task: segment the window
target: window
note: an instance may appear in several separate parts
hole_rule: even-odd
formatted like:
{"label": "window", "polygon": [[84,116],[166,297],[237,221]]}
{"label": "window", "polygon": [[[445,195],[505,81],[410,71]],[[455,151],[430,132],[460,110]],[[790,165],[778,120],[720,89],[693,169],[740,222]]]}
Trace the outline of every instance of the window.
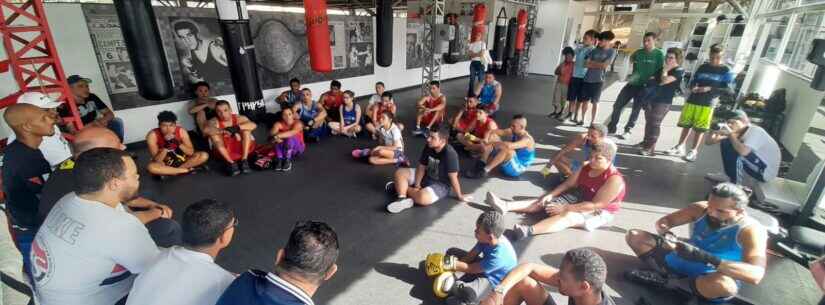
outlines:
{"label": "window", "polygon": [[[796,6],[796,0],[774,0],[770,7],[769,7],[768,11],[775,11],[790,8]],[[807,0],[810,1],[822,1],[820,0]]]}
{"label": "window", "polygon": [[788,26],[789,16],[781,16],[779,17],[774,17],[769,19],[768,22],[771,25],[769,35],[766,41],[761,57],[772,61],[776,61],[776,56],[779,51],[780,46]]}
{"label": "window", "polygon": [[812,44],[812,40],[816,38],[825,38],[825,28],[821,27],[825,12],[820,11],[818,12],[806,13],[798,18],[794,24],[791,32],[780,63],[790,69],[809,77],[813,76],[815,66],[807,61],[806,57],[810,50]]}

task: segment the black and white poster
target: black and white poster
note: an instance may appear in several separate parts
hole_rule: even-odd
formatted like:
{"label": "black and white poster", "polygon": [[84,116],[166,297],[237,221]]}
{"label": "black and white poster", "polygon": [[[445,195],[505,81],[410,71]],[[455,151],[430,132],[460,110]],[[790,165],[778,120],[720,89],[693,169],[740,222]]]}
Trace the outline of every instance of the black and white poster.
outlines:
{"label": "black and white poster", "polygon": [[[419,68],[423,66],[423,54],[424,52],[423,45],[424,25],[422,19],[408,19],[407,27],[406,54],[407,61],[406,66],[407,69]],[[459,56],[457,58],[458,62],[470,60],[467,53],[469,47],[472,24],[472,16],[458,16],[458,29],[455,36],[458,41],[457,47]]]}
{"label": "black and white poster", "polygon": [[[139,96],[126,49],[123,43],[116,13],[113,4],[83,4],[83,10],[94,42],[101,69],[104,73],[114,109],[119,110],[153,105],[194,98],[191,84],[203,80],[209,82],[214,96],[232,94],[233,90],[221,33],[215,9],[202,8],[184,8],[156,7],[155,12],[176,95],[165,101],[149,101]],[[317,73],[310,69],[304,14],[298,13],[250,11],[250,28],[255,45],[260,85],[263,90],[287,86],[290,79],[294,77],[306,83],[353,77],[372,74],[374,70],[374,50],[372,18],[367,16],[353,16],[329,15],[333,70],[329,73]]]}

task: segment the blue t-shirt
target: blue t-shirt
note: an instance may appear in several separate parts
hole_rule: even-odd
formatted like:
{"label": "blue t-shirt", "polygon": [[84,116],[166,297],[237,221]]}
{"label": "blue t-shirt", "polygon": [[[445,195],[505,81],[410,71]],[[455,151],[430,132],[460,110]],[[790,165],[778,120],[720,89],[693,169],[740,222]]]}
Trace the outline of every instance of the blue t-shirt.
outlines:
{"label": "blue t-shirt", "polygon": [[274,274],[256,270],[251,270],[237,277],[223,293],[215,305],[314,305],[313,301],[304,291]]}
{"label": "blue t-shirt", "polygon": [[482,254],[481,266],[484,271],[483,274],[493,286],[497,286],[501,281],[517,264],[517,257],[514,249],[510,242],[506,237],[502,236],[498,244],[494,246],[487,244],[477,243],[474,249],[478,251]]}
{"label": "blue t-shirt", "polygon": [[587,68],[585,67],[586,59],[587,55],[595,48],[591,46],[585,46],[583,45],[578,47],[575,51],[575,59],[573,72],[572,77],[575,78],[584,78],[587,72]]}

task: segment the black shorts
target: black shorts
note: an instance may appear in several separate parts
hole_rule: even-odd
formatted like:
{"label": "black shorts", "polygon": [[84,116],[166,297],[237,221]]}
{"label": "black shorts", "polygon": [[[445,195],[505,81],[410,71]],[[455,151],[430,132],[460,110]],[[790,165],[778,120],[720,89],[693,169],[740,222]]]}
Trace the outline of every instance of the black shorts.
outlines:
{"label": "black shorts", "polygon": [[571,77],[567,93],[567,100],[571,102],[576,102],[584,99],[581,98],[582,87],[584,83],[583,78],[579,78]]}
{"label": "black shorts", "polygon": [[580,101],[588,101],[593,104],[597,103],[599,102],[602,86],[603,83],[599,82],[600,83],[590,83],[584,82],[581,89]]}

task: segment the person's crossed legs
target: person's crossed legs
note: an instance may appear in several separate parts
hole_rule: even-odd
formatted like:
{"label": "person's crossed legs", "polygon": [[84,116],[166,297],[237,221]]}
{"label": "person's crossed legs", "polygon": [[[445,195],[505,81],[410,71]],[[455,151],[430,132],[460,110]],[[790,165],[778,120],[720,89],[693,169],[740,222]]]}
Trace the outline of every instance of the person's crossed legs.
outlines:
{"label": "person's crossed legs", "polygon": [[153,175],[164,176],[171,176],[185,174],[190,172],[192,168],[198,167],[208,161],[209,156],[206,152],[196,151],[191,156],[187,156],[186,161],[177,167],[170,166],[160,161],[151,161],[147,166],[147,171]]}
{"label": "person's crossed legs", "polygon": [[389,204],[387,208],[392,213],[397,213],[411,207],[415,204],[422,206],[428,206],[449,195],[449,187],[442,183],[430,180],[425,176],[422,182],[421,188],[414,188],[416,169],[402,167],[397,170],[394,175],[393,186],[399,199]]}

